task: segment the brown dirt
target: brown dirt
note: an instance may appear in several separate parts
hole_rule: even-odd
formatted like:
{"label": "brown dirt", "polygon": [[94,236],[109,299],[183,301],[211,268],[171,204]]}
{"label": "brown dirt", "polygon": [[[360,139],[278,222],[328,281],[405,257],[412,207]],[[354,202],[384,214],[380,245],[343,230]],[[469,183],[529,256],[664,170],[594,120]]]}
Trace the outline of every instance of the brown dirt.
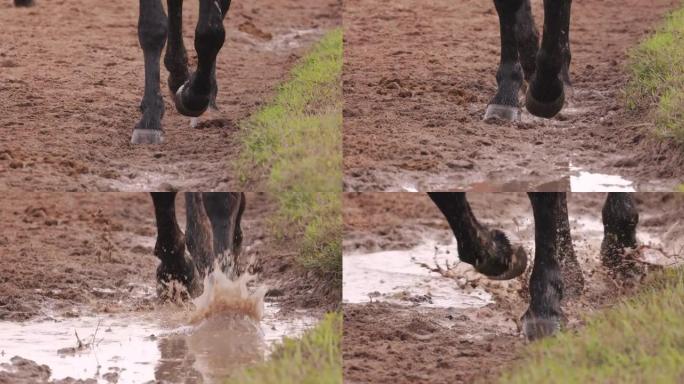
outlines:
{"label": "brown dirt", "polygon": [[[461,1],[438,0],[427,3],[415,0],[384,1],[348,0],[344,3],[345,40],[346,44],[344,80],[345,103],[344,151],[345,161],[345,191],[461,189],[499,191],[566,190],[568,186],[569,163],[592,173],[618,174],[634,182],[639,190],[670,190],[683,179],[681,151],[651,139],[653,124],[647,111],[628,113],[620,96],[627,79],[624,69],[627,50],[652,29],[667,10],[679,3],[671,0],[641,1],[615,1],[591,0],[574,3],[571,30],[573,61],[571,72],[576,92],[571,105],[553,120],[536,119],[525,113],[521,123],[486,124],[482,120],[486,105],[495,92],[495,75],[500,53],[498,21],[492,1],[469,0]],[[542,17],[541,0],[533,0],[533,6],[538,26]]]}
{"label": "brown dirt", "polygon": [[[0,225],[3,229],[0,239],[0,320],[22,320],[38,317],[86,315],[95,312],[101,313],[150,310],[156,302],[155,271],[159,261],[153,254],[156,232],[152,202],[148,195],[143,193],[6,193],[0,201]],[[317,295],[322,289],[313,290],[311,281],[295,262],[299,240],[299,236],[278,240],[272,235],[269,220],[277,206],[267,195],[250,193],[247,197],[247,208],[243,217],[244,246],[242,260],[248,260],[254,254],[260,266],[260,280],[279,294],[269,297],[271,301],[282,301],[284,306],[306,307],[317,313],[331,306],[329,297]],[[184,228],[184,200],[181,195],[177,200],[180,225]]]}
{"label": "brown dirt", "polygon": [[[223,112],[209,114],[196,129],[189,128],[189,119],[181,116],[173,108],[166,85],[167,72],[162,72],[162,87],[167,109],[163,122],[166,133],[166,143],[158,147],[129,145],[130,136],[140,114],[138,108],[143,91],[143,58],[137,37],[138,5],[130,1],[75,0],[43,2],[32,8],[14,8],[8,0],[0,4],[0,23],[3,27],[3,38],[0,42],[0,65],[3,75],[0,79],[0,126],[4,132],[0,137],[0,188],[27,190],[110,190],[137,191],[174,189],[193,190],[224,190],[237,189],[238,182],[232,166],[240,150],[239,122],[270,98],[277,83],[285,79],[292,65],[325,30],[341,23],[340,0],[303,0],[295,2],[283,0],[259,0],[248,2],[234,2],[226,21],[227,41],[218,58],[219,105]],[[194,57],[193,39],[198,11],[198,1],[185,3],[185,41],[190,55]],[[295,34],[300,29],[311,33]]]}
{"label": "brown dirt", "polygon": [[[529,276],[529,270],[523,277],[507,282],[495,282],[484,279],[469,281],[470,285],[484,288],[494,296],[496,303],[477,309],[432,308],[414,304],[400,305],[386,302],[381,298],[369,304],[344,304],[344,336],[343,350],[345,383],[468,383],[481,380],[490,381],[520,358],[525,344],[519,329],[519,319],[527,308],[525,281]],[[383,250],[409,249],[415,246],[427,235],[441,239],[449,239],[452,235],[440,213],[425,194],[395,193],[391,194],[365,193],[345,195],[345,254]],[[580,220],[589,216],[599,220],[605,194],[582,193],[569,196],[569,207],[574,245],[587,282],[582,298],[566,301],[563,306],[571,328],[582,326],[584,316],[615,303],[618,298],[633,291],[612,281],[597,260],[602,233],[582,225]],[[531,207],[524,193],[483,194],[473,193],[468,196],[475,213],[481,221],[505,230],[514,241],[522,242],[529,254],[533,255],[533,232]],[[636,197],[640,213],[639,237],[643,239],[648,236],[663,241],[682,256],[684,232],[679,224],[684,213],[684,194],[638,193]]]}

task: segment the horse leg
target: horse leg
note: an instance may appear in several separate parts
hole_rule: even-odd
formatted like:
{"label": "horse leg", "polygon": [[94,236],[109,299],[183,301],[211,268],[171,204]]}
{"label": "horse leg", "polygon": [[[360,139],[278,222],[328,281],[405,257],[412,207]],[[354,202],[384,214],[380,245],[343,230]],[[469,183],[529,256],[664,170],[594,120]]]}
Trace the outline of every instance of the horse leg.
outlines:
{"label": "horse leg", "polygon": [[201,192],[188,192],[185,194],[187,223],[186,232],[186,245],[198,269],[200,276],[204,277],[207,273],[213,269],[214,259],[214,252],[212,226],[204,206],[203,197]]}
{"label": "horse leg", "polygon": [[530,0],[524,0],[524,2],[518,11],[516,17],[515,33],[517,38],[517,46],[519,58],[524,75],[525,81],[530,82],[536,70],[536,58],[539,48],[539,35],[534,20]]}
{"label": "horse leg", "polygon": [[457,240],[459,259],[474,266],[477,271],[493,279],[500,280],[511,279],[523,273],[527,264],[527,257],[522,246],[514,248],[504,233],[498,229],[490,230],[477,221],[468,202],[464,193],[429,193],[430,197],[446,218]]}
{"label": "horse leg", "polygon": [[[565,62],[569,63],[569,56],[565,57],[562,42],[568,38],[571,7],[571,0],[544,0],[544,31],[540,50],[537,55],[536,71],[530,83],[526,97],[526,108],[533,115],[546,118],[550,118],[554,116],[562,109],[565,99],[563,82],[559,76]],[[569,53],[569,44],[566,45]]]}
{"label": "horse leg", "polygon": [[167,0],[169,16],[169,28],[168,43],[165,55],[164,62],[165,66],[169,72],[168,85],[172,94],[175,94],[180,87],[187,81],[190,76],[188,68],[188,61],[187,52],[183,41],[182,30],[182,14],[183,0]]}
{"label": "horse leg", "polygon": [[244,193],[234,193],[223,192],[219,193],[204,193],[203,195],[205,208],[210,220],[213,232],[214,248],[215,255],[219,258],[223,271],[226,272],[230,271],[237,275],[237,266],[239,254],[241,250],[242,236],[242,232],[240,224],[242,215],[245,207],[245,198]]}
{"label": "horse leg", "polygon": [[151,193],[154,205],[157,230],[157,237],[154,254],[162,261],[157,269],[157,279],[160,284],[160,288],[168,287],[170,282],[178,281],[186,288],[191,296],[196,296],[200,290],[198,274],[193,261],[185,255],[185,238],[177,223],[175,208],[175,201],[176,193]]}
{"label": "horse leg", "polygon": [[558,247],[558,260],[564,285],[564,298],[575,298],[581,296],[584,286],[584,279],[580,265],[577,260],[572,241],[567,204],[567,195],[563,194],[559,197],[560,201],[560,208],[558,222],[558,231],[557,235]]}
{"label": "horse leg", "polygon": [[34,5],[35,4],[34,0],[14,0],[14,5],[18,7],[29,7]]}
{"label": "horse leg", "polygon": [[562,318],[561,302],[563,295],[563,282],[559,260],[563,248],[561,238],[565,198],[563,193],[528,193],[533,208],[535,224],[535,259],[529,284],[530,296],[530,305],[523,317],[523,333],[529,340],[533,340],[550,335],[560,329]]}
{"label": "horse leg", "polygon": [[160,62],[161,52],[165,44],[168,32],[168,21],[163,9],[161,0],[140,0],[138,31],[139,41],[144,53],[145,69],[145,87],[144,94],[141,104],[142,116],[132,133],[131,144],[159,144],[163,142],[163,134],[161,124],[161,120],[164,114],[164,105],[160,89]]}
{"label": "horse leg", "polygon": [[601,260],[604,265],[614,271],[627,275],[634,274],[640,272],[635,265],[625,265],[624,255],[627,248],[636,249],[637,245],[636,233],[639,217],[635,202],[631,193],[609,193],[602,210],[602,216],[604,228],[604,237],[601,247]]}
{"label": "horse leg", "polygon": [[490,102],[485,113],[484,120],[489,121],[498,119],[512,121],[520,119],[520,113],[518,99],[518,93],[523,83],[523,73],[518,54],[518,37],[516,33],[517,15],[523,4],[523,0],[494,0],[495,5],[499,18],[501,46],[501,53],[500,64],[496,76],[498,88],[496,94]]}
{"label": "horse leg", "polygon": [[198,70],[190,76],[189,80],[179,87],[174,98],[176,108],[181,114],[192,117],[197,117],[204,113],[216,96],[217,90],[215,75],[216,58],[225,41],[225,30],[223,24],[223,19],[229,8],[230,0],[200,0],[200,14],[195,35],[195,47],[198,57]]}

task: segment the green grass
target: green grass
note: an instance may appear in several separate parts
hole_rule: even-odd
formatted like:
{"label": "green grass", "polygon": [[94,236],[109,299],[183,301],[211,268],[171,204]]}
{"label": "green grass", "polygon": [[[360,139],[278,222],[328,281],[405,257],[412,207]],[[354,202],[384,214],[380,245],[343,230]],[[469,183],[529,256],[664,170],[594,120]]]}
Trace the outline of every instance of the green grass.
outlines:
{"label": "green grass", "polygon": [[659,137],[672,139],[680,143],[684,143],[684,9],[680,9],[669,14],[660,28],[653,34],[629,52],[628,68],[630,75],[630,80],[626,89],[626,99],[628,107],[635,110],[646,108],[652,108],[654,112],[656,133]]}
{"label": "green grass", "polygon": [[575,332],[564,331],[559,335],[528,346],[523,359],[513,371],[502,376],[500,382],[507,383],[684,383],[684,269],[666,271],[654,278],[639,294],[588,320],[588,324]]}
{"label": "green grass", "polygon": [[333,290],[342,288],[342,244],[343,228],[341,194],[329,192],[281,192],[275,195],[278,201],[279,208],[273,221],[273,230],[278,237],[299,236],[303,233],[297,260],[300,266],[315,273],[326,281],[326,285]]}
{"label": "green grass", "polygon": [[342,327],[342,315],[338,313],[330,313],[313,329],[309,331],[300,339],[284,339],[283,344],[278,347],[271,359],[266,362],[247,369],[226,383],[229,384],[342,384],[342,362],[341,349]]}
{"label": "green grass", "polygon": [[343,56],[342,29],[338,28],[326,34],[293,69],[288,81],[280,85],[272,102],[241,123],[241,129],[247,133],[243,136],[243,148],[238,165],[239,176],[245,184],[261,183],[264,178],[267,189],[273,193],[285,190],[309,192],[313,191],[342,192],[342,112],[343,100],[341,82]]}

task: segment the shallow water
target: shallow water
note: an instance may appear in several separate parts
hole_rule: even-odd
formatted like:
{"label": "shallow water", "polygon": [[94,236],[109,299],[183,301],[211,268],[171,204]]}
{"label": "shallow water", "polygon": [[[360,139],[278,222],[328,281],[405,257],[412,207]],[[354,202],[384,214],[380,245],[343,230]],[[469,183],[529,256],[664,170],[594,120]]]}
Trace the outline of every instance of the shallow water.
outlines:
{"label": "shallow water", "polygon": [[589,172],[570,164],[570,169],[571,173],[570,178],[570,187],[572,192],[636,192],[635,183],[618,175],[612,175]]}
{"label": "shallow water", "polygon": [[[79,379],[94,378],[101,382],[106,382],[102,376],[112,371],[119,374],[119,382],[132,383],[161,380],[172,383],[189,382],[213,382],[247,365],[262,361],[269,353],[272,347],[285,336],[298,336],[315,323],[315,319],[298,312],[284,319],[277,314],[278,307],[266,304],[263,321],[259,323],[247,316],[220,315],[204,320],[196,325],[186,325],[187,314],[179,310],[163,309],[154,313],[109,315],[73,318],[60,318],[49,321],[0,322],[0,363],[8,363],[13,356],[20,356],[49,366],[52,371],[52,380],[70,377]],[[86,346],[79,349],[76,334]]]}
{"label": "shallow water", "polygon": [[429,307],[458,308],[475,308],[484,306],[492,302],[492,296],[481,288],[461,289],[455,280],[430,271],[417,263],[423,263],[434,267],[435,258],[442,266],[447,259],[450,263],[457,261],[456,255],[447,253],[449,249],[455,249],[454,244],[441,244],[433,240],[426,239],[423,243],[412,249],[353,254],[343,256],[343,302],[348,303],[367,303],[372,299],[408,305],[418,304]]}
{"label": "shallow water", "polygon": [[121,314],[109,314],[71,318],[59,317],[41,321],[15,322],[0,322],[0,369],[9,370],[17,368],[8,364],[13,356],[20,356],[51,368],[52,379],[74,378],[79,379],[93,378],[102,383],[117,376],[119,382],[134,383],[154,380],[172,383],[185,383],[218,382],[241,368],[264,360],[283,336],[296,337],[315,324],[315,319],[301,312],[292,312],[286,317],[279,315],[279,307],[264,302],[265,287],[247,288],[253,277],[246,274],[236,279],[230,279],[217,268],[204,279],[204,293],[185,308],[169,305],[158,308],[153,312]]}

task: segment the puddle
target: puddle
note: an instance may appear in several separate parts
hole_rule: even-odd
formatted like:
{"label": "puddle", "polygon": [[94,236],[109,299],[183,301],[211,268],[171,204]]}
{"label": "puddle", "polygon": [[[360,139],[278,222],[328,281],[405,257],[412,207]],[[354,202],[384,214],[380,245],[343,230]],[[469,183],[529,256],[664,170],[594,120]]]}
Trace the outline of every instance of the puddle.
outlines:
{"label": "puddle", "polygon": [[[0,322],[0,364],[9,362],[12,357],[19,356],[50,367],[53,379],[73,378],[78,379],[94,378],[101,382],[106,382],[103,376],[111,372],[118,374],[119,382],[128,383],[144,382],[155,380],[172,383],[186,383],[216,382],[243,367],[263,360],[284,336],[297,337],[315,323],[314,319],[298,312],[285,320],[277,315],[278,307],[267,304],[261,324],[246,316],[224,315],[210,318],[196,325],[187,325],[184,321],[185,313],[167,309],[156,313],[99,317],[61,318],[50,321]],[[77,349],[76,332],[84,344],[92,344],[85,348]]]}
{"label": "puddle", "polygon": [[581,168],[574,166],[570,162],[570,169],[571,173],[570,178],[570,187],[572,192],[635,192],[636,190],[633,182],[623,178],[622,176],[587,172]]}
{"label": "puddle", "polygon": [[324,35],[325,31],[320,28],[310,28],[308,29],[291,29],[278,34],[274,34],[271,38],[266,40],[256,37],[249,33],[242,31],[235,31],[237,39],[255,47],[261,50],[275,52],[289,51],[301,48],[307,46],[316,41]]}
{"label": "puddle", "polygon": [[430,240],[426,240],[414,249],[376,252],[364,254],[351,254],[343,256],[343,303],[366,303],[373,299],[407,305],[419,304],[428,307],[457,308],[476,308],[484,306],[492,302],[492,296],[481,288],[461,289],[457,281],[429,271],[416,263],[424,263],[432,267],[436,260],[443,266],[447,260],[451,263],[458,261],[456,255],[445,253],[450,249],[455,249],[455,243],[445,244]]}
{"label": "puddle", "polygon": [[246,274],[232,281],[216,271],[205,278],[203,295],[193,301],[194,309],[188,310],[174,306],[165,306],[152,312],[79,317],[75,318],[60,317],[42,321],[12,322],[0,322],[0,370],[21,369],[10,364],[12,357],[19,356],[50,367],[52,379],[60,380],[69,377],[76,379],[95,379],[103,384],[114,377],[125,384],[154,381],[169,383],[210,383],[219,382],[244,367],[264,360],[283,336],[296,337],[315,324],[316,319],[301,312],[292,312],[286,318],[278,314],[280,308],[262,301],[266,288],[246,289],[251,277]]}

